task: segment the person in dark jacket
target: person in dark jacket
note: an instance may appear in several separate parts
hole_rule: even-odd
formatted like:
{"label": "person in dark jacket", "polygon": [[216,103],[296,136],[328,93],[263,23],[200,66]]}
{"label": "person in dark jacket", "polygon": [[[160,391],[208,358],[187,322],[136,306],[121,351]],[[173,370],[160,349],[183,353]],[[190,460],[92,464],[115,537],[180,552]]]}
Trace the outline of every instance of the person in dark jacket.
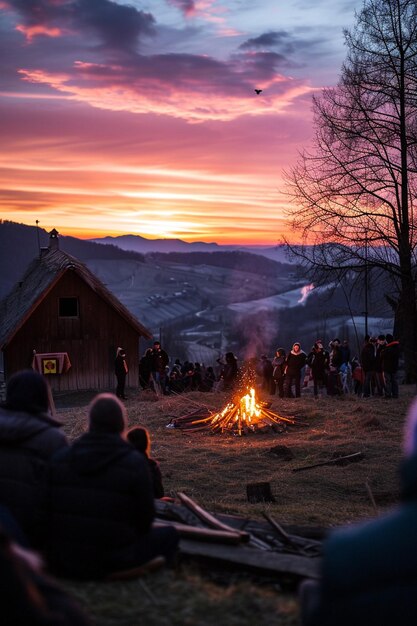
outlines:
{"label": "person in dark jacket", "polygon": [[284,398],[284,388],[285,372],[286,352],[284,348],[279,348],[276,350],[276,354],[272,362],[273,370],[273,377],[275,384],[278,389],[278,394],[280,398]]}
{"label": "person in dark jacket", "polygon": [[162,475],[159,464],[157,461],[150,456],[151,452],[151,443],[148,431],[144,428],[140,427],[132,427],[127,433],[127,441],[146,458],[152,479],[154,498],[159,499],[164,497],[164,490],[162,480]]}
{"label": "person in dark jacket", "polygon": [[233,352],[227,352],[225,355],[225,363],[222,362],[223,367],[222,368],[220,377],[223,382],[223,390],[232,390],[236,384],[238,375],[238,370],[237,359]]}
{"label": "person in dark jacket", "polygon": [[152,348],[147,348],[144,354],[139,362],[139,383],[142,389],[150,389],[154,390],[152,375],[153,357],[153,353]]}
{"label": "person in dark jacket", "polygon": [[319,390],[327,387],[327,380],[330,364],[330,360],[329,353],[325,350],[322,341],[316,341],[311,352],[309,354],[307,358],[307,363],[311,369],[313,379],[314,393],[314,397],[318,398]]}
{"label": "person in dark jacket", "polygon": [[275,382],[273,377],[273,373],[274,369],[271,360],[265,355],[261,355],[260,368],[262,380],[261,383],[261,389],[267,393],[274,395],[275,393]]}
{"label": "person in dark jacket", "polygon": [[8,382],[6,390],[6,402],[0,409],[0,503],[8,508],[27,537],[30,544],[38,548],[42,546],[46,500],[46,472],[49,461],[55,452],[68,447],[67,439],[60,429],[61,424],[48,413],[49,407],[48,388],[45,379],[38,373],[32,370],[23,370],[13,375]]}
{"label": "person in dark jacket", "polygon": [[127,399],[125,395],[125,386],[128,369],[126,358],[126,354],[124,349],[120,347],[117,348],[115,363],[115,373],[117,381],[116,396],[122,399]]}
{"label": "person in dark jacket", "polygon": [[90,579],[103,578],[114,572],[139,566],[162,554],[169,562],[173,558],[178,540],[176,531],[171,527],[151,528],[154,517],[154,500],[152,483],[147,463],[144,457],[122,438],[126,425],[126,412],[122,403],[113,394],[99,394],[89,406],[89,431],[74,442],[70,449],[61,452],[54,456],[49,473],[49,507],[47,557],[51,569],[55,574],[80,579]]}
{"label": "person in dark jacket", "polygon": [[169,357],[166,351],[162,349],[161,345],[159,341],[155,341],[153,345],[152,356],[152,374],[154,379],[156,383],[159,387],[162,393],[165,393],[168,380],[167,373],[167,369],[169,362]]}
{"label": "person in dark jacket", "polygon": [[376,339],[372,337],[366,337],[364,345],[361,352],[361,363],[365,379],[363,389],[363,397],[370,397],[372,392],[372,385],[375,378],[376,356]]}
{"label": "person in dark jacket", "polygon": [[301,590],[302,620],[303,626],[391,626],[395,624],[403,626],[414,626],[417,622],[417,603],[415,599],[417,591],[417,535],[415,531],[417,524],[417,401],[413,402],[408,414],[404,448],[405,458],[401,466],[401,505],[390,513],[369,522],[333,532],[325,543],[322,564],[322,577],[320,585],[309,582]]}
{"label": "person in dark jacket", "polygon": [[400,350],[399,342],[395,340],[392,334],[386,334],[386,344],[383,349],[381,355],[381,364],[384,382],[385,392],[385,398],[398,398],[399,394],[399,389],[397,375],[398,371]]}
{"label": "person in dark jacket", "polygon": [[292,391],[292,384],[295,388],[295,397],[300,397],[301,393],[301,374],[306,362],[306,355],[304,351],[302,351],[300,343],[297,342],[293,344],[292,349],[286,358],[285,379],[285,397],[294,397]]}

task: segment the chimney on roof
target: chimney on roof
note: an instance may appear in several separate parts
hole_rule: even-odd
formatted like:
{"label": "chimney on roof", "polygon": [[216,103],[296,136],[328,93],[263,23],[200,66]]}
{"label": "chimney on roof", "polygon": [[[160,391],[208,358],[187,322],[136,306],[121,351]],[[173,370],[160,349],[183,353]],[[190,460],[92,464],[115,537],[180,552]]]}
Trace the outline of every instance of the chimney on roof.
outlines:
{"label": "chimney on roof", "polygon": [[49,250],[52,252],[56,250],[59,250],[59,239],[58,235],[60,234],[58,232],[55,228],[49,232]]}

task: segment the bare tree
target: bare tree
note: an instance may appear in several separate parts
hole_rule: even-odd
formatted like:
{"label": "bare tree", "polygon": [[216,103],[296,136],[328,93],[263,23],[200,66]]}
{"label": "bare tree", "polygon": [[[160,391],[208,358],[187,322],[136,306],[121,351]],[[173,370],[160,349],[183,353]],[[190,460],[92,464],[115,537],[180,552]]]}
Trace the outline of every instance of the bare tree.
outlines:
{"label": "bare tree", "polygon": [[297,164],[288,175],[289,191],[295,206],[290,212],[294,229],[303,233],[304,242],[318,245],[312,247],[302,246],[296,252],[311,261],[316,271],[329,273],[336,268],[359,273],[373,266],[390,275],[390,301],[394,304],[396,322],[404,353],[407,380],[416,379],[417,329],[416,285],[416,219],[414,213],[417,195],[417,0],[365,0],[362,10],[356,14],[356,23],[353,29],[344,33],[348,51],[337,88],[323,90],[320,96],[312,99],[316,132],[312,148],[302,153]]}

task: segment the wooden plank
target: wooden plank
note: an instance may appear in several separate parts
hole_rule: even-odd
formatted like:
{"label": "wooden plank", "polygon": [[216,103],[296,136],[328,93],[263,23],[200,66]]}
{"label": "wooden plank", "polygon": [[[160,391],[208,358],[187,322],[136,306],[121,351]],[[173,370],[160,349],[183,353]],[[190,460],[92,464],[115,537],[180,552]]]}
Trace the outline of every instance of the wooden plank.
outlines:
{"label": "wooden plank", "polygon": [[188,539],[212,542],[231,544],[235,545],[241,542],[241,538],[239,534],[233,531],[229,532],[212,529],[197,527],[179,523],[160,520],[156,519],[153,524],[154,528],[170,526],[176,529],[180,536]]}
{"label": "wooden plank", "polygon": [[209,526],[218,530],[222,530],[230,532],[235,532],[239,534],[242,541],[249,541],[250,537],[249,533],[243,531],[237,530],[221,522],[211,514],[209,513],[182,492],[178,492],[177,495],[183,504],[192,511],[203,521]]}
{"label": "wooden plank", "polygon": [[180,539],[179,548],[180,553],[192,557],[208,559],[246,567],[269,573],[292,575],[302,578],[306,578],[319,579],[320,565],[321,560],[318,556],[313,558],[303,556],[286,554],[270,551],[265,551],[253,549],[242,546],[229,546],[192,541],[187,539]]}

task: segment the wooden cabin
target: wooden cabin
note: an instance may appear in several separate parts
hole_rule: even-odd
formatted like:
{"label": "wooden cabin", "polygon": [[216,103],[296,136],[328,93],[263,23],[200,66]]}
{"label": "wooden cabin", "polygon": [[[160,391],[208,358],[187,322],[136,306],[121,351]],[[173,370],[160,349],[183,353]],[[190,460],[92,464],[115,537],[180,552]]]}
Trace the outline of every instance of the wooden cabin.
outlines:
{"label": "wooden cabin", "polygon": [[39,258],[33,260],[22,279],[0,306],[0,346],[6,380],[15,372],[22,369],[33,367],[48,376],[51,388],[56,391],[95,390],[114,390],[116,385],[114,366],[117,347],[123,347],[126,351],[129,370],[126,386],[137,387],[139,379],[139,343],[141,338],[150,339],[152,335],[82,262],[74,257],[60,250],[58,233],[54,229],[50,234],[49,248],[41,249]]}

